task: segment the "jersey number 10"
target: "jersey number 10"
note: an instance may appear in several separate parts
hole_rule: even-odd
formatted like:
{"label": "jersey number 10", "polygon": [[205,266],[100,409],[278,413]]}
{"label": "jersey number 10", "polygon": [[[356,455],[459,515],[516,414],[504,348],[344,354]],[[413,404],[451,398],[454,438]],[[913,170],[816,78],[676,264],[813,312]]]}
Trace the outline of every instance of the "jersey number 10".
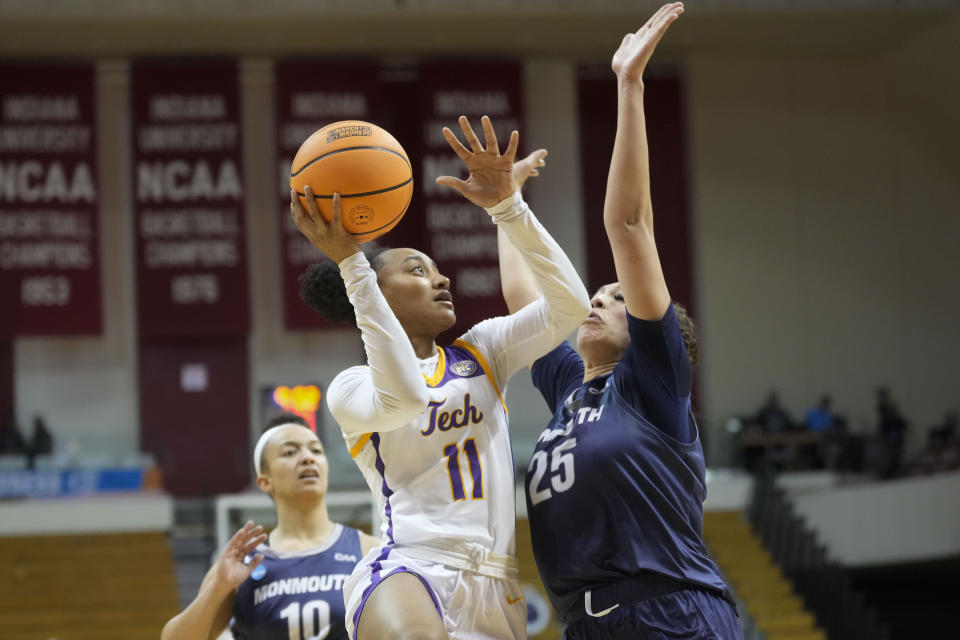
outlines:
{"label": "jersey number 10", "polygon": [[301,610],[300,602],[296,601],[292,602],[280,612],[280,617],[288,621],[289,640],[322,640],[329,634],[331,613],[329,602],[322,600],[314,600],[305,603]]}
{"label": "jersey number 10", "polygon": [[[466,498],[460,463],[459,447],[457,443],[452,443],[443,448],[443,454],[446,458],[452,497],[454,501],[465,500]],[[483,499],[482,470],[475,438],[469,438],[463,444],[463,450],[466,455],[472,479],[472,491],[471,498],[475,500]]]}

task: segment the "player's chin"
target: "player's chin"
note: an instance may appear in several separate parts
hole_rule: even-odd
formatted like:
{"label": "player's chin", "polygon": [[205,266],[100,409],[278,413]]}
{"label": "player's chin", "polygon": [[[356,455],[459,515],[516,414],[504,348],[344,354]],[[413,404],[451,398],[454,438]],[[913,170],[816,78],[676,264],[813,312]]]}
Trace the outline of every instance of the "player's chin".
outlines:
{"label": "player's chin", "polygon": [[578,343],[598,341],[604,337],[603,325],[599,323],[591,321],[592,322],[585,322],[578,327],[577,337]]}
{"label": "player's chin", "polygon": [[449,307],[445,305],[444,307],[437,309],[433,315],[435,320],[435,325],[438,329],[437,332],[438,334],[451,328],[456,324],[456,315],[451,304]]}
{"label": "player's chin", "polygon": [[327,483],[326,479],[315,476],[304,476],[306,477],[298,478],[294,489],[298,491],[326,491]]}
{"label": "player's chin", "polygon": [[577,345],[579,350],[594,348],[598,348],[609,341],[608,336],[603,325],[596,323],[588,323],[580,326],[577,335]]}
{"label": "player's chin", "polygon": [[327,491],[327,482],[314,481],[316,482],[301,482],[295,491],[298,495],[302,496],[321,497],[325,495]]}

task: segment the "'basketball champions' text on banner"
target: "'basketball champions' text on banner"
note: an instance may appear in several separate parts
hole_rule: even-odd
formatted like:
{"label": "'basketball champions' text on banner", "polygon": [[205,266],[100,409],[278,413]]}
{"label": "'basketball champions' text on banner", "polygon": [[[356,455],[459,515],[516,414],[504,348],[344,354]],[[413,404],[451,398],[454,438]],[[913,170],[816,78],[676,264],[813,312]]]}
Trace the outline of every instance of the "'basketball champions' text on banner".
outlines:
{"label": "'basketball champions' text on banner", "polygon": [[245,334],[250,328],[250,317],[244,218],[244,193],[237,65],[233,62],[207,62],[175,63],[144,61],[132,65],[133,102],[132,162],[137,258],[137,305],[140,337],[145,339]]}
{"label": "'basketball champions' text on banner", "polygon": [[334,326],[304,304],[299,298],[299,277],[309,264],[326,259],[296,228],[290,213],[290,175],[291,163],[301,144],[319,128],[340,120],[360,120],[378,123],[380,116],[380,98],[379,69],[377,63],[360,61],[279,61],[275,68],[275,96],[277,163],[277,189],[280,236],[280,247],[284,326],[288,329],[320,329]]}
{"label": "'basketball champions' text on banner", "polygon": [[0,336],[39,335],[100,334],[102,326],[98,230],[99,188],[97,178],[94,73],[91,65],[1,65],[0,74],[0,256]]}
{"label": "'basketball champions' text on banner", "polygon": [[450,335],[459,335],[482,319],[506,313],[500,287],[496,228],[486,213],[453,190],[436,184],[434,179],[442,174],[466,178],[463,162],[454,153],[442,135],[442,127],[447,126],[463,140],[463,135],[457,121],[459,115],[466,115],[482,140],[480,117],[487,114],[493,123],[502,153],[506,148],[512,130],[523,132],[523,112],[520,64],[513,62],[430,62],[420,66],[420,111],[422,118],[423,151],[421,157],[423,178],[418,192],[424,201],[427,242],[422,248],[437,262],[442,272],[451,279],[457,322]]}

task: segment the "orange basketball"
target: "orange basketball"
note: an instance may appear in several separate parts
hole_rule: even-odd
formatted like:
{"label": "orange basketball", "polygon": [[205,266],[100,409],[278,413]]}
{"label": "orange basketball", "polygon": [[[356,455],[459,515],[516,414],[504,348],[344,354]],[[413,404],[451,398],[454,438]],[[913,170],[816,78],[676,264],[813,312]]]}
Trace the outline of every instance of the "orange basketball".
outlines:
{"label": "orange basketball", "polygon": [[303,142],[291,165],[290,185],[299,195],[304,205],[304,186],[309,184],[322,214],[328,221],[332,219],[332,197],[335,192],[341,195],[343,227],[360,242],[369,241],[389,231],[398,223],[408,208],[413,192],[412,170],[407,154],[392,135],[376,125],[362,121],[351,120],[332,123],[318,130]]}

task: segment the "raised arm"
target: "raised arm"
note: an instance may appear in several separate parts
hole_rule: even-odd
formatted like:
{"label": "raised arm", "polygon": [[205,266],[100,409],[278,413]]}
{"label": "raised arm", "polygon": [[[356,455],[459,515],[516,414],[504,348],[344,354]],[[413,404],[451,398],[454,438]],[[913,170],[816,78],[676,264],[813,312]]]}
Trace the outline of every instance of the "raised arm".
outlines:
{"label": "raised arm", "polygon": [[161,633],[161,640],[212,640],[220,635],[227,627],[230,620],[237,588],[263,560],[263,555],[257,554],[249,564],[244,564],[244,558],[253,552],[257,546],[266,540],[262,527],[249,522],[236,532],[217,561],[207,573],[195,598],[185,610],[167,622]]}
{"label": "raised arm", "polygon": [[[502,228],[498,227],[498,253],[502,294],[511,314],[518,311],[540,297],[541,293],[532,274],[526,264],[521,254],[513,245]],[[546,149],[538,149],[522,160],[514,164],[513,175],[520,189],[527,179],[539,175],[539,167],[545,166]]]}
{"label": "raised arm", "polygon": [[379,288],[376,275],[364,255],[360,253],[349,257],[339,264],[346,287],[348,297],[353,306],[367,357],[367,366],[350,368],[337,376],[329,386],[327,394],[328,407],[345,434],[355,434],[388,431],[402,427],[418,416],[428,405],[427,387],[414,350],[402,326],[391,309]]}
{"label": "raised arm", "polygon": [[328,388],[327,401],[332,414],[346,434],[355,434],[396,429],[418,416],[428,403],[427,390],[415,352],[402,326],[389,306],[377,283],[377,277],[356,241],[342,228],[340,195],[334,193],[332,221],[326,222],[312,198],[312,190],[306,185],[307,209],[303,207],[295,193],[291,191],[291,211],[298,228],[314,245],[337,263],[362,336],[369,366],[351,368],[337,376]]}
{"label": "raised arm", "polygon": [[617,76],[618,90],[618,113],[616,137],[609,171],[603,212],[605,228],[611,245],[616,271],[628,312],[635,317],[647,320],[659,320],[666,312],[671,300],[660,263],[654,238],[653,213],[650,190],[648,146],[643,105],[644,88],[642,75],[655,48],[669,26],[685,10],[681,2],[663,5],[638,32],[626,35],[612,59],[612,67]]}
{"label": "raised arm", "polygon": [[485,116],[482,121],[487,146],[482,145],[465,117],[461,117],[460,124],[470,149],[465,148],[448,128],[443,131],[449,144],[466,165],[471,175],[466,182],[447,176],[436,179],[438,183],[453,187],[474,203],[485,208],[493,221],[518,251],[533,278],[537,291],[542,292],[532,304],[506,318],[479,324],[470,335],[485,334],[488,356],[496,357],[500,378],[505,379],[520,367],[528,365],[561,342],[589,314],[589,297],[575,269],[560,247],[541,225],[521,197],[513,170],[518,138],[517,132],[513,131],[508,149],[501,156],[490,119]]}

